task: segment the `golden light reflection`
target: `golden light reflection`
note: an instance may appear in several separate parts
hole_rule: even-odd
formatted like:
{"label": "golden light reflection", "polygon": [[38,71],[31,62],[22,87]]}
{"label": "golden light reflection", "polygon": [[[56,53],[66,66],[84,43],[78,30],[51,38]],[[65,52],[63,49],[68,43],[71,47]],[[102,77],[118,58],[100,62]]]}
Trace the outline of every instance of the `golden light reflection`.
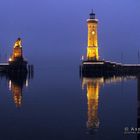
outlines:
{"label": "golden light reflection", "polygon": [[22,88],[17,84],[12,82],[11,85],[11,91],[13,95],[13,98],[15,105],[16,103],[16,107],[20,107],[21,106],[22,94]]}
{"label": "golden light reflection", "polygon": [[87,88],[87,101],[88,111],[87,116],[88,114],[87,126],[88,130],[89,130],[93,131],[98,129],[99,127],[100,121],[99,123],[98,111],[99,97],[100,81],[101,83],[103,79],[102,78],[96,79],[87,78],[83,78],[82,85],[83,88],[85,84]]}
{"label": "golden light reflection", "polygon": [[22,98],[24,97],[22,97],[24,85],[26,87],[28,87],[29,82],[27,78],[27,74],[19,77],[17,76],[12,77],[14,76],[9,77],[9,79],[8,86],[10,91],[11,91],[14,103],[15,103],[16,107],[21,107],[22,103]]}
{"label": "golden light reflection", "polygon": [[88,83],[87,86],[87,98],[88,104],[87,102],[88,106],[88,115],[87,128],[99,128],[99,124],[98,113],[98,107],[99,91],[99,85],[98,83],[94,84],[92,83]]}
{"label": "golden light reflection", "polygon": [[113,76],[114,77],[98,77],[92,78],[82,77],[82,88],[83,90],[86,85],[87,104],[87,124],[86,122],[87,126],[88,132],[92,133],[96,132],[99,128],[100,124],[99,116],[98,112],[99,108],[99,101],[100,87],[104,85],[105,84],[111,84],[124,81],[131,79],[136,79],[136,77],[132,76],[121,77],[117,77]]}

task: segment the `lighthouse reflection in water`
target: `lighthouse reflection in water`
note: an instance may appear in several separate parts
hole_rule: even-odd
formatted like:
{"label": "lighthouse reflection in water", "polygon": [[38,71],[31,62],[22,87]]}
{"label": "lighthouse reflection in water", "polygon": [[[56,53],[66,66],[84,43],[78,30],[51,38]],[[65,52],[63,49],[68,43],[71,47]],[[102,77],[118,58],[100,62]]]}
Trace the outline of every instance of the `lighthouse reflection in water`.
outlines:
{"label": "lighthouse reflection in water", "polygon": [[137,78],[132,76],[124,77],[117,77],[113,76],[115,77],[82,77],[82,88],[83,90],[86,89],[87,103],[87,121],[86,123],[87,131],[89,134],[93,134],[97,132],[100,127],[100,123],[99,108],[100,89],[100,88],[104,86],[104,84],[108,84],[120,82],[130,80],[128,79],[133,79]]}
{"label": "lighthouse reflection in water", "polygon": [[10,92],[11,93],[13,102],[17,108],[21,107],[23,102],[23,90],[29,86],[29,83],[32,78],[33,80],[33,73],[28,73],[30,74],[25,73],[27,74],[19,75],[21,76],[17,75],[12,76],[14,75],[1,75],[1,78],[6,78],[8,83],[8,87]]}

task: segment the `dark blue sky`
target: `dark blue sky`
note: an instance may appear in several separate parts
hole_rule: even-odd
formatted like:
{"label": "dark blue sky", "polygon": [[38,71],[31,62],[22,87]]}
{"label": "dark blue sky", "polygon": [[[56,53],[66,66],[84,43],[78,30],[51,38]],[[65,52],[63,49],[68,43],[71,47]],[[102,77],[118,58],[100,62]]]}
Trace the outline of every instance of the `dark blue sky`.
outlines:
{"label": "dark blue sky", "polygon": [[10,53],[14,42],[19,35],[23,40],[24,53],[26,57],[31,63],[40,62],[46,63],[46,65],[51,62],[52,64],[57,62],[70,63],[76,62],[77,65],[82,54],[86,53],[87,39],[87,29],[86,20],[89,16],[89,12],[93,9],[95,11],[96,15],[99,20],[98,36],[99,40],[99,50],[101,58],[110,59],[114,61],[121,61],[121,54],[123,51],[123,58],[124,62],[130,63],[134,63],[138,60],[137,57],[137,53],[140,46],[139,42],[140,40],[140,27],[139,29],[140,21],[140,0],[100,0],[61,0],[23,0],[25,1],[17,0],[10,1],[8,0],[1,0],[0,5],[0,51],[4,58],[5,51],[6,52]]}

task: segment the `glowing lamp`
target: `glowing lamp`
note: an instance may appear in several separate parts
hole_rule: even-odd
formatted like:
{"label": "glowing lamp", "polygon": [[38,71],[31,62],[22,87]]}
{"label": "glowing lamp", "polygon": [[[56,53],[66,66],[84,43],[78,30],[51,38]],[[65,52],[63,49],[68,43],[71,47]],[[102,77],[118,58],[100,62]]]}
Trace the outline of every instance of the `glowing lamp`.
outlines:
{"label": "glowing lamp", "polygon": [[12,58],[9,58],[10,63],[12,60]]}
{"label": "glowing lamp", "polygon": [[95,31],[92,31],[92,35],[96,34],[95,33]]}

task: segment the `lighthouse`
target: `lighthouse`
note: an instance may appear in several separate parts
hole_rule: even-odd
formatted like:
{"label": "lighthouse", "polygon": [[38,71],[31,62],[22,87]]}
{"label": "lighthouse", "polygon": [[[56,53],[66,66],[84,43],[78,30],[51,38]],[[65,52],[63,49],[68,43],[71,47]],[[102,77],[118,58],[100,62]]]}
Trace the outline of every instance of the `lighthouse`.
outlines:
{"label": "lighthouse", "polygon": [[88,33],[87,49],[87,60],[92,61],[97,61],[99,60],[98,47],[98,36],[97,31],[98,21],[95,17],[95,12],[94,14],[92,9],[92,13],[91,11],[89,19],[87,19]]}
{"label": "lighthouse", "polygon": [[95,76],[104,76],[119,75],[123,76],[130,75],[134,75],[136,76],[140,74],[140,65],[132,64],[130,64],[128,65],[115,62],[103,60],[100,57],[99,59],[98,41],[98,35],[97,31],[98,25],[98,20],[95,16],[95,12],[94,14],[92,9],[92,12],[89,14],[90,16],[87,20],[88,33],[87,42],[87,56],[85,61],[82,57],[82,63],[80,66],[80,76],[86,76],[84,77]]}
{"label": "lighthouse", "polygon": [[21,38],[18,38],[14,44],[13,49],[13,51],[11,57],[9,59],[8,71],[11,72],[15,72],[15,71],[19,72],[19,71],[23,73],[26,73],[27,71],[27,61],[24,59],[23,54],[22,42]]}

